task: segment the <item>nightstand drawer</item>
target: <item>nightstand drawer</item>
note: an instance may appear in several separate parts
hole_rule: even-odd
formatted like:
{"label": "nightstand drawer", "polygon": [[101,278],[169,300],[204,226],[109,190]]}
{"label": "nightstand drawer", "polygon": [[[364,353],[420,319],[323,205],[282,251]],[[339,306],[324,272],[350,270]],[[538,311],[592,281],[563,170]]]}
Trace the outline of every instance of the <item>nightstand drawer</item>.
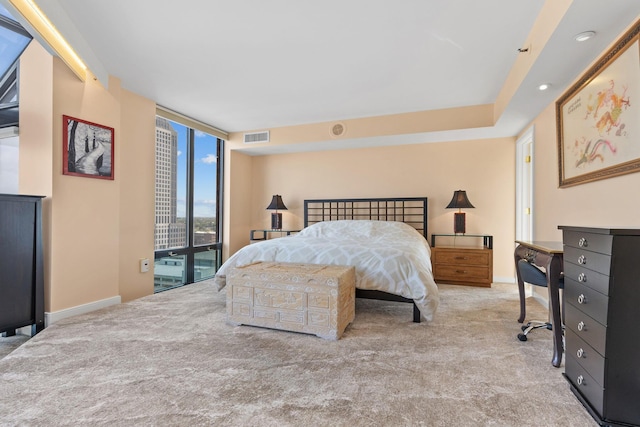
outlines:
{"label": "nightstand drawer", "polygon": [[438,265],[435,272],[436,280],[447,281],[447,280],[456,281],[491,281],[491,277],[489,275],[489,267],[480,267],[457,265]]}
{"label": "nightstand drawer", "polygon": [[437,248],[433,253],[434,264],[453,264],[460,265],[487,266],[489,265],[490,255],[487,250],[469,249],[445,248]]}

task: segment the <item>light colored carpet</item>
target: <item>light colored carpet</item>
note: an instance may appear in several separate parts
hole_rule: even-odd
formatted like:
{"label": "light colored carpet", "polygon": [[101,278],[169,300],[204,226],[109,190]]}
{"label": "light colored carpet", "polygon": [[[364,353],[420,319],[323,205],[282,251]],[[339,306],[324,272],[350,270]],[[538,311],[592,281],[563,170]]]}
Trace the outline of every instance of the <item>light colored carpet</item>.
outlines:
{"label": "light colored carpet", "polygon": [[4,337],[0,336],[0,359],[1,359],[10,353],[24,343],[30,338],[25,335],[18,334],[13,336],[8,337]]}
{"label": "light colored carpet", "polygon": [[[409,304],[357,300],[356,317],[339,342],[328,341],[309,335],[225,324],[225,294],[216,292],[211,282],[202,282],[55,323],[0,360],[0,425],[93,426],[165,425],[186,426],[277,426],[596,426],[594,422],[570,391],[560,369],[551,365],[552,350],[551,331],[537,330],[526,343],[518,342],[518,301],[516,285],[497,284],[491,289],[441,285],[441,304],[435,320],[429,324],[412,324]],[[544,310],[535,301],[528,305],[535,318],[547,318]]]}

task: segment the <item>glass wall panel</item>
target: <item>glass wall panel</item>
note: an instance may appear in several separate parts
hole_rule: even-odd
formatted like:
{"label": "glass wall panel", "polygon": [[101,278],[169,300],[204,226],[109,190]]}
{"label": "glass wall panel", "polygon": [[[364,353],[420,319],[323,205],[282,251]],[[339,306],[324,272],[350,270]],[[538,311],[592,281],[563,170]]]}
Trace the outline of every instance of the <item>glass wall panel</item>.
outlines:
{"label": "glass wall panel", "polygon": [[194,281],[202,280],[214,277],[215,273],[220,266],[219,251],[212,250],[193,254],[195,259],[194,268]]}
{"label": "glass wall panel", "polygon": [[181,286],[186,283],[186,256],[172,256],[161,258],[156,258],[154,262],[154,292],[157,292],[166,290]]}
{"label": "glass wall panel", "polygon": [[211,135],[196,130],[194,133],[194,204],[193,215],[194,223],[192,239],[194,246],[209,245],[217,242],[217,224],[216,220],[217,214],[216,192],[218,187],[217,182],[217,138]]}
{"label": "glass wall panel", "polygon": [[155,243],[156,292],[213,277],[220,265],[222,247],[219,218],[222,195],[220,182],[222,162],[221,157],[223,141],[211,135],[165,118],[156,116],[156,186]]}
{"label": "glass wall panel", "polygon": [[186,203],[187,167],[186,163],[187,127],[157,116],[156,121],[156,168],[155,191],[155,249],[159,250],[172,248],[185,247],[187,243],[186,235]]}

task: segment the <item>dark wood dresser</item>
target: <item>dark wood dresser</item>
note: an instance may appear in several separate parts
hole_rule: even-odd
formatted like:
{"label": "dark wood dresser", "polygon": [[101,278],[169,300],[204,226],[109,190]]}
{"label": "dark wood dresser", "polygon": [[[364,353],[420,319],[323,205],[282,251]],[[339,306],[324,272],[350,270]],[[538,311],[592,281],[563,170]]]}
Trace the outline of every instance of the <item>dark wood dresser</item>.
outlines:
{"label": "dark wood dresser", "polygon": [[8,335],[15,335],[15,329],[27,326],[32,326],[32,335],[44,329],[44,288],[43,265],[43,251],[41,221],[41,196],[33,196],[0,194],[0,332]]}
{"label": "dark wood dresser", "polygon": [[559,226],[563,230],[565,290],[565,332],[566,350],[565,375],[573,392],[600,425],[623,426],[640,426],[640,229],[618,229]]}

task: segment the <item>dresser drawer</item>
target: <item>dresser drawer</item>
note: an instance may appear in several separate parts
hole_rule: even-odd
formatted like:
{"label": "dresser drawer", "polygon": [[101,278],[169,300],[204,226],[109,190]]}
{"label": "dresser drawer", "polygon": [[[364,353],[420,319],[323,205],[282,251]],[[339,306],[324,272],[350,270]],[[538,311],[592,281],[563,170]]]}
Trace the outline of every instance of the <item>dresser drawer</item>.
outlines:
{"label": "dresser drawer", "polygon": [[582,266],[568,262],[564,263],[564,274],[565,280],[570,279],[597,291],[605,295],[609,295],[609,276],[588,269]]}
{"label": "dresser drawer", "polygon": [[433,253],[434,264],[448,264],[463,265],[488,266],[490,261],[490,255],[489,251],[481,249],[469,249],[447,248],[434,248]]}
{"label": "dresser drawer", "polygon": [[573,385],[584,397],[597,412],[601,417],[603,413],[604,390],[576,360],[573,354],[567,353],[565,369],[566,376]]}
{"label": "dresser drawer", "polygon": [[569,246],[564,246],[564,261],[574,264],[605,275],[609,275],[610,270],[611,256],[585,250],[580,248],[576,248]]}
{"label": "dresser drawer", "polygon": [[604,387],[605,358],[600,354],[591,346],[579,337],[571,330],[566,330],[566,349],[567,357],[571,354],[574,358],[589,374],[601,387]]}
{"label": "dresser drawer", "polygon": [[576,231],[569,231],[565,230],[563,234],[563,240],[564,244],[578,248],[580,248],[599,253],[611,255],[612,249],[613,236],[609,235],[601,234],[588,233]]}
{"label": "dresser drawer", "polygon": [[565,320],[566,318],[565,328],[572,331],[593,347],[596,351],[602,355],[605,355],[606,333],[606,327],[587,315],[571,304],[567,304],[565,307]]}
{"label": "dresser drawer", "polygon": [[607,324],[608,297],[598,292],[579,283],[565,277],[565,302],[574,306],[587,315],[591,317],[600,323],[606,326]]}

